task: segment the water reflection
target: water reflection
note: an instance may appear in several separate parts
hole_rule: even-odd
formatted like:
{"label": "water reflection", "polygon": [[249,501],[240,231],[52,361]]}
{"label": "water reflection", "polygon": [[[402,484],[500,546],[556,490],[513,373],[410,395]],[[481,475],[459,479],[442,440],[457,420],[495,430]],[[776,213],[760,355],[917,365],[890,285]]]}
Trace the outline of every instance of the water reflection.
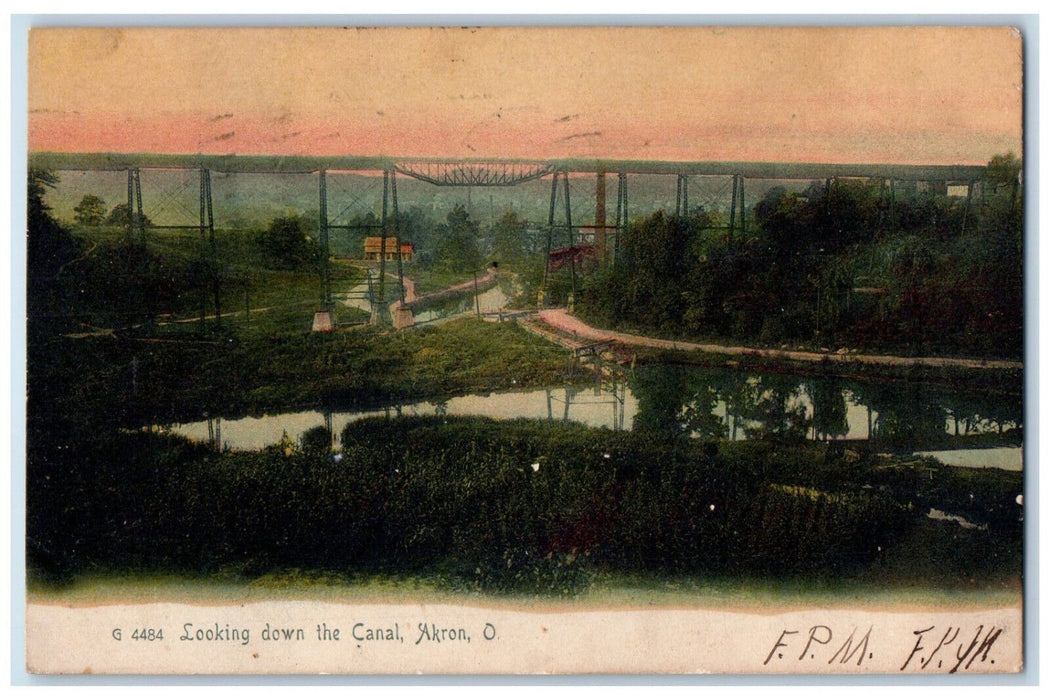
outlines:
{"label": "water reflection", "polygon": [[637,369],[629,380],[629,389],[637,398],[639,410],[634,419],[634,427],[673,437],[682,435],[710,439],[744,439],[761,438],[787,441],[803,439],[827,440],[834,439],[867,440],[888,447],[937,448],[955,442],[956,437],[999,436],[1019,444],[1024,404],[1019,396],[976,393],[934,387],[914,382],[865,382],[824,377],[801,378],[785,374],[751,375],[729,370],[647,366]]}
{"label": "water reflection", "polygon": [[[627,382],[623,379],[606,379],[587,387],[567,386],[562,390],[546,389],[547,409],[547,420],[552,421],[558,419],[565,421],[575,420],[578,415],[584,419],[580,421],[595,426],[595,421],[602,413],[602,407],[606,407],[607,415],[611,417],[608,422],[602,421],[598,427],[609,427],[613,430],[623,430],[624,426],[627,394]],[[556,404],[560,410],[555,410]]]}
{"label": "water reflection", "polygon": [[780,441],[817,440],[865,440],[872,448],[898,451],[971,450],[975,460],[996,460],[979,450],[1015,446],[1008,462],[1019,469],[1023,406],[1020,396],[965,392],[906,382],[870,382],[773,374],[757,375],[728,370],[670,366],[640,366],[619,380],[606,377],[586,385],[454,397],[439,401],[413,402],[364,411],[317,411],[230,420],[213,419],[174,427],[177,432],[220,447],[258,449],[286,438],[297,441],[308,428],[324,424],[337,440],[346,423],[369,416],[438,415],[480,415],[498,419],[527,418],[578,422],[607,429],[644,431],[659,439],[739,440],[760,438]]}
{"label": "water reflection", "polygon": [[416,325],[427,324],[433,324],[460,316],[475,313],[483,315],[490,314],[497,314],[507,306],[508,298],[498,285],[476,295],[472,294],[459,296],[453,299],[435,303],[415,313],[414,318]]}
{"label": "water reflection", "polygon": [[812,406],[812,439],[823,440],[843,437],[847,435],[850,429],[849,418],[849,409],[846,398],[846,392],[839,383],[823,378],[807,380],[804,385],[806,392],[810,399]]}
{"label": "water reflection", "polygon": [[631,428],[625,422],[637,413],[637,404],[624,381],[614,382],[604,381],[599,385],[573,386],[453,397],[449,399],[398,404],[370,410],[352,411],[308,411],[232,419],[214,419],[172,426],[173,431],[221,449],[256,450],[286,440],[298,442],[307,430],[323,424],[333,436],[333,446],[339,447],[342,430],[348,423],[368,417],[387,417],[438,415],[463,416],[485,416],[497,419],[525,418],[580,422],[590,426],[618,430]]}
{"label": "water reflection", "polygon": [[974,468],[989,467],[1013,471],[1021,471],[1023,464],[1023,447],[998,447],[997,448],[926,451],[917,452],[918,455],[932,457],[949,466],[968,467]]}

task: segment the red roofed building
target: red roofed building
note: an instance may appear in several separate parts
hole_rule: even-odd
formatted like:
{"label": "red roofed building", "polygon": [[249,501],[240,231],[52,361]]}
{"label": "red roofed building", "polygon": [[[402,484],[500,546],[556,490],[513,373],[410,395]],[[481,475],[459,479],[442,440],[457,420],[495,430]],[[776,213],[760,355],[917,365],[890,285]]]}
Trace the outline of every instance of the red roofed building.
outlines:
{"label": "red roofed building", "polygon": [[[397,259],[398,253],[398,238],[390,236],[386,238],[385,251],[383,251],[383,238],[378,237],[366,237],[364,244],[364,260],[379,261],[384,252],[387,261],[393,261]],[[405,262],[412,261],[414,254],[414,247],[412,243],[407,241],[401,241],[400,246],[401,259]]]}
{"label": "red roofed building", "polygon": [[576,246],[557,249],[551,251],[548,262],[549,270],[554,271],[572,264],[582,267],[586,264],[587,267],[593,267],[596,262],[596,253],[595,246],[591,245],[580,245]]}

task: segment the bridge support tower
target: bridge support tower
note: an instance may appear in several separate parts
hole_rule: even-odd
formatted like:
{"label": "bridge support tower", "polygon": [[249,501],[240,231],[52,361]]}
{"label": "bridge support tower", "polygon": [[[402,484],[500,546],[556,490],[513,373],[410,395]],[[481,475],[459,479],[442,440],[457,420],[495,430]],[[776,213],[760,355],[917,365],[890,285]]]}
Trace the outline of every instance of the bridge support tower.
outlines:
{"label": "bridge support tower", "polygon": [[552,182],[550,206],[549,211],[544,280],[541,292],[546,298],[550,272],[550,257],[556,224],[555,217],[558,195],[559,177],[563,183],[564,215],[564,227],[566,231],[568,241],[571,278],[571,298],[575,300],[576,288],[576,279],[575,256],[571,249],[575,246],[575,238],[572,223],[570,192],[568,172],[563,170],[556,170],[553,175]]}

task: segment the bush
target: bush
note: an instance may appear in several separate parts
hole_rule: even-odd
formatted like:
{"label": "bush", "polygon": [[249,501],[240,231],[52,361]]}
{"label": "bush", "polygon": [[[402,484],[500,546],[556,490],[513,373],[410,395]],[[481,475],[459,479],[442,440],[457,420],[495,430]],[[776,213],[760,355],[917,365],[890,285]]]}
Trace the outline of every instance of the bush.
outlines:
{"label": "bush", "polygon": [[646,433],[621,433],[536,421],[437,417],[355,421],[345,428],[341,455],[330,455],[324,427],[312,429],[298,450],[291,442],[251,453],[217,453],[205,446],[143,433],[123,433],[66,450],[35,449],[29,466],[29,536],[31,557],[58,572],[98,565],[212,572],[234,568],[254,575],[281,568],[438,574],[473,589],[569,595],[586,588],[594,571],[748,575],[845,575],[864,569],[926,513],[907,506],[917,495],[901,478],[886,476],[895,489],[869,488],[874,472],[844,465],[821,447],[725,443],[719,451],[699,443],[652,441]]}
{"label": "bush", "polygon": [[258,244],[266,265],[273,269],[288,270],[313,269],[321,262],[323,254],[319,244],[309,235],[306,222],[298,215],[275,218],[266,230],[259,235]]}
{"label": "bush", "polygon": [[331,453],[332,441],[332,434],[326,426],[320,425],[312,428],[303,433],[300,439],[301,447],[302,451],[308,454],[322,456]]}

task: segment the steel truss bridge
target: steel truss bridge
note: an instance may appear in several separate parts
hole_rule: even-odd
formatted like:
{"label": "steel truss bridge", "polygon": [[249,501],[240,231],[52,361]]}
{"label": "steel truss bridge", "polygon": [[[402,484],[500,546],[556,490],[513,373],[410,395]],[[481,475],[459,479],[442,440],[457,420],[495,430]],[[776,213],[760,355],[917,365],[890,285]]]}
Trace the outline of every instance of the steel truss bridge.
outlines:
{"label": "steel truss bridge", "polygon": [[[55,171],[127,171],[127,202],[130,237],[144,241],[147,229],[168,228],[200,231],[202,257],[209,248],[215,254],[215,235],[210,173],[237,174],[303,174],[317,175],[320,243],[326,255],[320,303],[328,311],[333,305],[329,267],[329,232],[334,229],[374,228],[382,232],[378,298],[385,301],[386,254],[387,236],[394,237],[398,282],[403,280],[398,221],[397,174],[441,187],[511,187],[546,177],[551,180],[546,249],[549,262],[555,231],[568,240],[569,251],[585,238],[594,246],[600,264],[615,258],[621,232],[629,220],[629,175],[658,175],[676,178],[675,215],[689,212],[690,184],[700,178],[723,178],[722,194],[731,189],[727,235],[731,243],[735,232],[746,230],[745,181],[749,179],[823,181],[827,193],[839,179],[863,179],[879,181],[891,200],[896,182],[965,186],[967,213],[975,193],[983,193],[984,166],[690,161],[686,162],[595,159],[533,159],[396,158],[379,156],[278,156],[135,154],[96,153],[90,154],[38,152],[29,155],[30,168]],[[183,225],[159,226],[150,223],[144,208],[140,173],[144,170],[191,171],[199,173],[199,218]],[[331,172],[383,176],[382,214],[378,224],[341,224],[329,218],[328,176]],[[575,181],[585,175],[595,175],[594,220],[573,223],[569,176]],[[606,222],[606,178],[616,175],[616,210],[614,222]],[[576,285],[575,255],[570,255],[573,292]],[[214,297],[216,319],[219,315],[217,286]],[[559,200],[564,206],[562,214],[557,212]]]}

